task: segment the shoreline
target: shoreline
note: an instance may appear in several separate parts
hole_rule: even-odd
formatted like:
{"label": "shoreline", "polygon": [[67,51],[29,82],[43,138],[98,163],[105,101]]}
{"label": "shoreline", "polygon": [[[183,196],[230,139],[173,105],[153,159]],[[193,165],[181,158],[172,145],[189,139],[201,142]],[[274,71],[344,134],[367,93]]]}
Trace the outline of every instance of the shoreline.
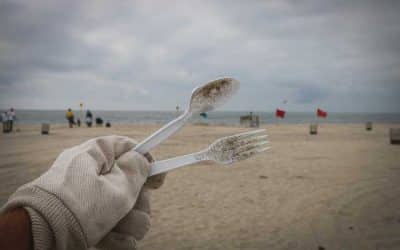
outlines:
{"label": "shoreline", "polygon": [[[317,118],[314,112],[288,112],[284,119],[277,119],[274,112],[253,112],[253,114],[258,116],[260,123],[264,125],[273,124],[305,124],[317,122],[323,124],[347,124],[372,122],[375,123],[400,123],[400,113],[395,113],[391,114],[385,113],[337,113],[333,112],[329,113],[327,118]],[[92,111],[94,118],[98,117],[102,118],[104,122],[110,121],[112,125],[116,124],[127,125],[158,125],[165,124],[177,117],[182,112],[166,111]],[[16,123],[20,125],[39,125],[43,123],[48,123],[58,125],[66,124],[65,111],[31,111],[17,110],[17,118]],[[224,126],[240,126],[240,117],[249,114],[248,112],[226,111],[214,111],[207,113],[207,118],[204,118],[199,115],[195,115],[190,119],[190,123],[194,124],[199,123],[207,123],[211,125]],[[81,117],[80,112],[75,112],[75,119],[81,118],[82,125],[84,123],[84,112]]]}
{"label": "shoreline", "polygon": [[[365,127],[366,123],[359,122],[353,122],[349,123],[345,122],[310,122],[308,123],[260,123],[259,128],[274,126],[278,127],[281,126],[308,126],[311,124],[317,124],[323,126],[361,126]],[[253,128],[240,125],[240,124],[235,125],[233,124],[226,124],[222,123],[218,124],[211,123],[191,122],[193,123],[188,122],[185,126],[192,126],[215,127],[223,127],[242,128],[257,129],[257,127],[253,127]],[[22,124],[14,123],[14,131],[16,127],[21,128],[31,128],[36,127],[40,128],[43,123],[49,124],[51,128],[68,128],[68,123],[48,123],[45,122],[41,123],[36,123]],[[160,127],[167,123],[111,123],[111,128],[107,129],[129,126],[133,127],[137,126],[139,127],[143,126]],[[400,122],[372,122],[373,126],[400,126]],[[90,128],[84,124],[79,127],[75,126],[70,129],[92,129],[107,128],[103,125],[98,127],[94,125]]]}
{"label": "shoreline", "polygon": [[[311,123],[325,124],[340,125],[357,125],[364,124],[371,121],[361,122],[337,122],[311,121],[309,122],[287,123],[283,122],[275,123],[265,123],[260,122],[260,126],[277,125],[308,125]],[[185,125],[205,125],[209,126],[240,127],[245,127],[239,124],[219,123],[193,122],[189,122]],[[18,123],[18,121],[14,123],[20,126],[39,126],[44,123],[50,124],[50,125],[59,127],[60,126],[68,126],[68,122],[62,123],[51,123],[47,122],[29,123]],[[111,123],[111,125],[122,126],[133,126],[150,125],[159,126],[167,123],[150,123],[152,122],[146,123],[121,123],[115,122],[117,123]],[[396,124],[400,125],[400,122],[372,122],[373,124],[382,125]],[[80,127],[87,127],[85,123]],[[75,125],[74,128],[80,128]],[[96,127],[95,123],[92,128]]]}
{"label": "shoreline", "polygon": [[[134,112],[138,112],[142,113],[149,112],[173,113],[177,111],[172,109],[162,110],[136,110],[128,109],[124,110],[102,109],[89,109],[93,112],[127,112],[125,113]],[[350,114],[373,115],[400,115],[400,112],[376,112],[354,111],[329,111],[329,114]],[[248,114],[249,112],[258,113],[275,113],[276,110],[224,110],[218,109],[211,112],[218,113],[239,113]],[[14,107],[17,111],[50,112],[65,112],[67,108],[63,109],[40,109],[18,108]],[[296,114],[314,114],[316,111],[298,111],[294,110],[289,113]],[[79,113],[80,109],[78,108],[72,108],[72,111]],[[0,112],[2,111],[6,111],[10,108],[0,108]],[[86,109],[83,110],[86,111]]]}

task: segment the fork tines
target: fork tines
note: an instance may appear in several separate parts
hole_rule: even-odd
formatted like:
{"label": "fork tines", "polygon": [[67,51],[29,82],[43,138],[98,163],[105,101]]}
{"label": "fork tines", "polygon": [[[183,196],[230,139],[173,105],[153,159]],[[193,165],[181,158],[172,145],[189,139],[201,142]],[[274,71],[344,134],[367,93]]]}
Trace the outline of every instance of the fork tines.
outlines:
{"label": "fork tines", "polygon": [[269,142],[267,139],[268,137],[269,136],[263,133],[267,130],[263,129],[259,129],[261,130],[257,130],[243,133],[236,135],[237,137],[237,143],[235,144],[239,144],[239,147],[234,151],[233,160],[234,161],[238,161],[246,159],[254,155],[255,154],[263,152],[269,149],[271,147],[268,147]]}

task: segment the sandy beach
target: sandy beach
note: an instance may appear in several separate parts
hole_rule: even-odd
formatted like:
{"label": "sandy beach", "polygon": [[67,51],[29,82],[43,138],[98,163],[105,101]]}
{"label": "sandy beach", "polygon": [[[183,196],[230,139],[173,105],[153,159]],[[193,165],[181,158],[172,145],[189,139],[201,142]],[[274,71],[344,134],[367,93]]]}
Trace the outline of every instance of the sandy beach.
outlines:
{"label": "sandy beach", "polygon": [[[363,124],[321,124],[318,135],[308,135],[308,125],[263,125],[269,135],[272,148],[266,152],[227,168],[211,163],[200,164],[168,173],[164,186],[152,194],[152,228],[140,245],[140,249],[334,249],[400,249],[400,145],[389,145],[388,129],[400,125],[375,124],[372,131],[366,131]],[[157,125],[120,125],[109,128],[78,128],[70,129],[61,125],[51,127],[50,135],[40,135],[40,126],[20,126],[20,133],[0,134],[0,205],[4,204],[8,196],[19,186],[37,177],[47,169],[62,150],[96,136],[115,134],[129,136],[139,141],[157,129]],[[202,149],[219,137],[250,130],[246,128],[233,127],[189,125],[151,153],[158,159],[189,153]]]}

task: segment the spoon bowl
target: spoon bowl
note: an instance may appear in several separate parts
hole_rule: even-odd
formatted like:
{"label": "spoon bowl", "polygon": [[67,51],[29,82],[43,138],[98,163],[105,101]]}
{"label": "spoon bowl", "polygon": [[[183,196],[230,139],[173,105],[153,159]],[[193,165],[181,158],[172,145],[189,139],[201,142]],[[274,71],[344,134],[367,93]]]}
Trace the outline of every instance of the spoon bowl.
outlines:
{"label": "spoon bowl", "polygon": [[193,90],[188,111],[194,113],[198,113],[211,111],[225,103],[232,96],[238,91],[240,85],[239,81],[232,78],[221,78],[207,83]]}

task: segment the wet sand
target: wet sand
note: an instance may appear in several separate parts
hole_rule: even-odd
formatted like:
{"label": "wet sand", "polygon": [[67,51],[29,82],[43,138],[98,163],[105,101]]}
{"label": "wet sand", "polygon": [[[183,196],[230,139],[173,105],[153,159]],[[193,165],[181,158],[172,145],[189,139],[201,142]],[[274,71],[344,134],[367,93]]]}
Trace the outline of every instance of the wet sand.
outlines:
{"label": "wet sand", "polygon": [[[388,127],[400,127],[396,125],[375,124],[372,132],[365,131],[364,124],[329,125],[321,124],[318,135],[308,135],[308,125],[264,125],[270,137],[272,149],[260,155],[227,168],[211,163],[200,164],[169,173],[163,187],[153,192],[152,201],[152,228],[140,245],[140,249],[317,249],[321,246],[325,249],[400,249],[400,145],[389,145]],[[62,150],[96,136],[114,134],[125,135],[140,140],[159,127],[154,125],[122,125],[111,128],[87,128],[69,129],[65,126],[52,126],[49,136],[39,135],[40,127],[33,126],[20,126],[21,132],[12,134],[0,134],[0,205],[4,204],[8,196],[19,186],[37,177],[47,169]],[[191,126],[186,127],[153,152],[156,158],[161,159],[200,150],[219,137],[249,130],[245,128],[214,126]]]}

